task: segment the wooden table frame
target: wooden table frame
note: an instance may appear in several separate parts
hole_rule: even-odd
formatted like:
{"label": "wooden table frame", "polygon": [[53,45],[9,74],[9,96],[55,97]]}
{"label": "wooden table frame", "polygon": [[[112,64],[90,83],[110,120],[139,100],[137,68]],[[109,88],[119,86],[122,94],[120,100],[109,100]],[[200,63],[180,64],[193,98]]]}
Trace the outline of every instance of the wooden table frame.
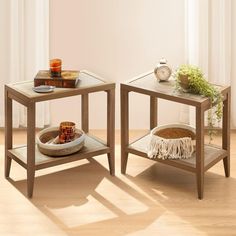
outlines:
{"label": "wooden table frame", "polygon": [[[108,83],[90,72],[84,71],[80,71],[81,81],[81,87],[80,85],[76,88],[72,89],[56,88],[54,92],[46,94],[37,94],[32,91],[33,81],[26,81],[13,84],[5,85],[5,177],[9,178],[11,163],[12,159],[22,166],[27,170],[27,187],[28,197],[31,198],[33,194],[35,171],[41,169],[70,162],[103,154],[107,154],[110,173],[111,175],[115,175],[115,149],[115,83]],[[82,123],[81,127],[86,134],[85,147],[79,152],[66,157],[56,158],[51,158],[39,153],[35,144],[35,110],[36,102],[62,98],[76,95],[81,95],[81,107]],[[89,134],[89,93],[99,92],[104,90],[107,94],[107,143]],[[12,107],[12,99],[27,107],[27,147],[13,148]],[[37,161],[37,155],[39,155],[41,159]]]}
{"label": "wooden table frame", "polygon": [[190,160],[167,160],[155,159],[156,161],[192,172],[196,174],[198,196],[199,200],[203,198],[204,179],[204,174],[207,170],[218,162],[223,159],[225,174],[226,178],[230,176],[230,86],[218,86],[223,96],[223,110],[222,133],[222,147],[215,147],[204,144],[204,112],[211,107],[210,100],[196,95],[182,94],[177,92],[172,85],[174,81],[159,83],[152,72],[148,72],[125,83],[122,83],[120,88],[121,104],[121,171],[124,175],[126,172],[128,158],[128,154],[130,153],[147,158],[145,147],[147,147],[149,134],[139,139],[132,143],[129,143],[129,93],[134,92],[147,95],[150,97],[150,130],[157,126],[157,112],[158,98],[194,106],[196,110],[196,151],[193,158]]}

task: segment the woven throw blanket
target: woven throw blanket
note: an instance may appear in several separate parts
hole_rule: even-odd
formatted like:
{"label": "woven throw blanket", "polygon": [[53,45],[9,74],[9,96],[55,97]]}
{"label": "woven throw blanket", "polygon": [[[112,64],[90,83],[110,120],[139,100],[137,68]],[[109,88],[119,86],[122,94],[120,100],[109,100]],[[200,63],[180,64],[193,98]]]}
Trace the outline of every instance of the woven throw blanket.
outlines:
{"label": "woven throw blanket", "polygon": [[147,153],[149,158],[156,159],[154,158],[163,159],[182,159],[190,158],[194,152],[194,148],[192,140],[190,137],[186,137],[178,139],[165,139],[152,134],[150,134],[151,136],[150,142],[148,146],[148,149]]}

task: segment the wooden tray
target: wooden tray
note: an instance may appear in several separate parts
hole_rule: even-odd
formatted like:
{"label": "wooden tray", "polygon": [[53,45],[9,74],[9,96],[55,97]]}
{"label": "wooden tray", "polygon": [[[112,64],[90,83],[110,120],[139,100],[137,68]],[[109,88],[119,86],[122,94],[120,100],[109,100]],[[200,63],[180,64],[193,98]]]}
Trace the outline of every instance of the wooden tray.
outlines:
{"label": "wooden tray", "polygon": [[69,70],[65,70],[61,72],[61,77],[52,77],[51,74],[49,70],[40,70],[34,79],[34,86],[36,87],[42,85],[47,85],[64,88],[75,88],[79,79],[79,71]]}

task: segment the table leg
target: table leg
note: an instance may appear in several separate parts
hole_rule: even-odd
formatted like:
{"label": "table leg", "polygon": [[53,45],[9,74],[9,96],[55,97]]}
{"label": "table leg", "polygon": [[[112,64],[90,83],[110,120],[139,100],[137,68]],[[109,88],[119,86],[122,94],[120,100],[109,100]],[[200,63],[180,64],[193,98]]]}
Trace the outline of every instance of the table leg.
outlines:
{"label": "table leg", "polygon": [[197,107],[196,110],[196,174],[197,182],[198,198],[201,199],[203,198],[204,182],[204,112],[202,108],[201,107]]}
{"label": "table leg", "polygon": [[6,178],[9,177],[11,164],[12,160],[7,154],[9,149],[12,149],[12,98],[11,100],[8,96],[8,92],[5,88],[5,176]]}
{"label": "table leg", "polygon": [[225,176],[228,177],[230,176],[230,105],[231,93],[229,89],[226,100],[223,103],[223,118],[222,137],[222,148],[226,150],[227,150],[228,154],[223,160],[224,166]]}
{"label": "table leg", "polygon": [[152,96],[150,96],[150,130],[151,130],[157,126],[157,98]]}
{"label": "table leg", "polygon": [[115,89],[112,89],[107,91],[107,144],[110,150],[111,151],[107,154],[108,156],[108,160],[110,173],[111,175],[115,175]]}
{"label": "table leg", "polygon": [[31,198],[33,194],[34,181],[35,175],[35,103],[30,103],[28,107],[27,108],[27,181],[28,197]]}
{"label": "table leg", "polygon": [[86,133],[90,132],[89,131],[89,98],[88,94],[83,94],[82,96],[81,94],[82,103],[81,107],[82,125],[81,124],[82,130]]}
{"label": "table leg", "polygon": [[129,91],[128,91],[121,86],[120,94],[121,104],[121,145],[121,173],[125,174],[127,165],[128,155],[127,148],[129,144],[129,114],[128,95]]}

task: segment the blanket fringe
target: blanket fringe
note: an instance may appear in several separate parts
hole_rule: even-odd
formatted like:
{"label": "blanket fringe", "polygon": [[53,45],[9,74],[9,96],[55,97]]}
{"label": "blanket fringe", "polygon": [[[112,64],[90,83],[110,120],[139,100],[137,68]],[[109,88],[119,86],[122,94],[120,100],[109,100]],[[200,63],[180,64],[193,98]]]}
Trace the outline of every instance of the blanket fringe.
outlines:
{"label": "blanket fringe", "polygon": [[187,137],[179,139],[167,139],[161,138],[155,135],[151,135],[151,139],[150,143],[148,147],[148,151],[147,153],[149,158],[155,159],[156,158],[165,160],[166,159],[186,159],[191,157],[194,151],[194,148],[192,140],[190,137]]}

